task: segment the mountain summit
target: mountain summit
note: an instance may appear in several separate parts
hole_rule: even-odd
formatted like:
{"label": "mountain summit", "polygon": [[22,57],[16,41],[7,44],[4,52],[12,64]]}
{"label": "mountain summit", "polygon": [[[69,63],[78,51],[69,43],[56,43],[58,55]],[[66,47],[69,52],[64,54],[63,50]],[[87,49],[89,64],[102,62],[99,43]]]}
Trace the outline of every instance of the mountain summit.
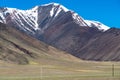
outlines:
{"label": "mountain summit", "polygon": [[[0,8],[0,22],[4,23],[8,25],[13,26],[19,30],[37,39],[55,47],[61,50],[63,50],[70,53],[71,54],[82,59],[91,60],[97,60],[102,61],[112,60],[116,61],[120,60],[120,57],[118,57],[120,50],[119,49],[120,44],[119,40],[120,38],[119,33],[119,29],[115,29],[111,28],[111,29],[107,26],[101,23],[102,22],[87,20],[83,19],[83,18],[73,11],[70,10],[66,8],[62,5],[55,3],[51,3],[47,4],[39,6],[35,6],[34,8],[27,10],[21,10],[14,8]],[[113,53],[115,52],[116,54]]]}
{"label": "mountain summit", "polygon": [[[32,35],[36,33],[36,31],[39,31],[39,33],[43,33],[45,29],[49,28],[48,27],[53,25],[59,22],[59,23],[61,22],[61,18],[66,20],[66,22],[69,21],[74,21],[75,23],[81,25],[79,26],[84,26],[95,27],[99,29],[99,30],[103,30],[104,31],[110,28],[106,26],[105,25],[105,28],[103,24],[98,22],[99,23],[97,23],[93,21],[87,21],[85,20],[76,13],[73,11],[72,11],[57,3],[48,3],[50,4],[40,5],[42,6],[37,6],[31,9],[27,10],[21,10],[14,8],[1,8],[0,11],[0,22],[8,24],[13,25],[18,28],[24,31],[26,31],[31,34],[32,34]],[[70,17],[66,19],[65,19],[66,17]],[[63,22],[62,24],[64,24]]]}

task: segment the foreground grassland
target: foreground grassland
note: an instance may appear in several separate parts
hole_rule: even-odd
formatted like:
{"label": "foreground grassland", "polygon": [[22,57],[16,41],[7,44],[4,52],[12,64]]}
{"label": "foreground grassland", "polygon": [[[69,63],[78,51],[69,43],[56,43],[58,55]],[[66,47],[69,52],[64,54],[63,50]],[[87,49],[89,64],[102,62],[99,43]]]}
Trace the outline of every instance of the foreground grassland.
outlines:
{"label": "foreground grassland", "polygon": [[[30,64],[26,65],[17,65],[13,64],[5,63],[1,61],[0,64],[0,80],[120,80],[120,63],[118,62],[92,62],[82,61],[78,62],[62,61],[57,60],[53,62],[44,63],[40,62],[31,62]],[[112,75],[112,64],[114,64],[114,78]]]}

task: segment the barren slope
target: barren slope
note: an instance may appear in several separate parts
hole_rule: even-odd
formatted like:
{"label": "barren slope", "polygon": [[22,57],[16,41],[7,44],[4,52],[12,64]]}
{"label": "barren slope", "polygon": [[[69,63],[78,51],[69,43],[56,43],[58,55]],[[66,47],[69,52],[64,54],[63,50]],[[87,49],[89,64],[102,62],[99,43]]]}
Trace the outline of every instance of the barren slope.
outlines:
{"label": "barren slope", "polygon": [[70,60],[71,62],[71,58],[72,59],[80,61],[78,59],[72,56],[71,55],[64,52],[56,49],[43,43],[38,40],[36,40],[36,39],[29,36],[23,33],[22,33],[14,28],[9,26],[3,25],[5,24],[0,23],[0,60],[4,60],[4,61],[16,63],[21,64],[27,64],[31,62],[32,61],[38,61],[43,60],[43,64],[45,60],[47,62],[51,61],[49,60],[53,60],[53,61],[57,59],[57,60],[61,59],[62,60]]}

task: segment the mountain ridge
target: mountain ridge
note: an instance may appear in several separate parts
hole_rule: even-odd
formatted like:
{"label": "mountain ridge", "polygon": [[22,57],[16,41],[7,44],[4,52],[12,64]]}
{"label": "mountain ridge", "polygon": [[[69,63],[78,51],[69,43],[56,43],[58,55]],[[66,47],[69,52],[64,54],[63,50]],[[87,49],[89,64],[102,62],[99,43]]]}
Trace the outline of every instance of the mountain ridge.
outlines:
{"label": "mountain ridge", "polygon": [[[119,52],[119,29],[115,29],[115,31],[114,32],[113,28],[110,28],[103,24],[97,21],[95,21],[85,20],[76,13],[70,10],[68,10],[63,6],[59,4],[51,3],[53,4],[48,4],[40,6],[36,6],[36,7],[30,10],[22,11],[24,12],[14,10],[12,13],[6,12],[7,11],[0,13],[1,14],[2,14],[1,18],[1,20],[3,15],[2,13],[4,13],[5,15],[4,14],[7,23],[5,24],[10,25],[11,25],[18,29],[19,30],[35,38],[61,50],[65,51],[81,59],[87,60],[104,61],[119,61],[120,59],[120,58],[116,56],[120,55]],[[112,48],[110,47],[111,45],[112,47]],[[117,37],[115,36],[118,35]],[[116,54],[113,53],[115,52]],[[117,43],[116,41],[117,39]]]}
{"label": "mountain ridge", "polygon": [[[48,14],[48,17],[51,17],[51,18],[56,18],[56,16],[57,16],[63,12],[65,13],[70,12],[73,17],[73,18],[77,24],[79,24],[80,26],[88,26],[86,24],[91,24],[91,23],[87,22],[84,21],[84,19],[77,14],[78,14],[71,10],[69,10],[60,4],[57,3],[50,3],[50,4],[41,5],[41,6],[35,6],[34,8],[28,10],[20,10],[20,9],[16,9],[16,8],[5,8],[5,9],[3,9],[4,10],[3,13],[0,14],[2,16],[1,19],[2,19],[3,16],[3,20],[0,21],[4,23],[4,22],[9,24],[7,20],[7,17],[9,17],[10,20],[12,21],[13,20],[13,22],[15,22],[15,24],[20,24],[18,26],[24,27],[23,26],[27,26],[28,25],[28,26],[30,26],[30,28],[27,28],[25,27],[26,28],[26,32],[29,29],[32,32],[32,30],[39,30],[39,29],[42,29],[39,26],[41,25],[39,24],[39,20],[38,20],[39,14],[41,9],[43,13],[44,11],[43,9],[45,9],[46,7],[51,9],[47,9],[49,12],[46,13]],[[21,20],[24,20],[27,23],[27,25],[24,24]],[[106,28],[105,30],[109,28]],[[18,22],[17,20],[19,20]],[[28,21],[26,21],[27,19]],[[15,22],[16,20],[17,22]],[[10,15],[10,16],[7,16]],[[42,8],[43,7],[43,9]],[[93,23],[95,23],[93,22]],[[34,25],[36,25],[34,26]],[[49,13],[49,14],[48,13]],[[30,20],[29,19],[30,19]],[[28,22],[28,23],[27,22]],[[97,26],[96,27],[97,27]],[[100,27],[100,26],[99,26]],[[31,29],[32,28],[32,29]],[[98,28],[99,29],[99,28]],[[101,29],[102,29],[102,28]],[[104,29],[103,29],[104,30]]]}

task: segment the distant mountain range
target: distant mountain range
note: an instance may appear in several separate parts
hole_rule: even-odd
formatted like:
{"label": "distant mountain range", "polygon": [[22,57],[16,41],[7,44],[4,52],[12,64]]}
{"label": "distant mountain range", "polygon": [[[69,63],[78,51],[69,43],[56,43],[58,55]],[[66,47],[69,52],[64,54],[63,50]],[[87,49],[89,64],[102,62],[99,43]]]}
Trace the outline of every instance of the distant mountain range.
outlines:
{"label": "distant mountain range", "polygon": [[10,26],[15,26],[13,27],[20,31],[35,38],[61,50],[65,51],[81,59],[87,60],[104,61],[120,61],[120,29],[112,28],[109,27],[97,21],[94,21],[86,20],[81,17],[76,13],[73,11],[69,10],[63,6],[59,4],[55,3],[49,3],[51,4],[40,5],[42,6],[37,6],[29,10],[21,10],[13,8],[0,8],[0,22]]}

